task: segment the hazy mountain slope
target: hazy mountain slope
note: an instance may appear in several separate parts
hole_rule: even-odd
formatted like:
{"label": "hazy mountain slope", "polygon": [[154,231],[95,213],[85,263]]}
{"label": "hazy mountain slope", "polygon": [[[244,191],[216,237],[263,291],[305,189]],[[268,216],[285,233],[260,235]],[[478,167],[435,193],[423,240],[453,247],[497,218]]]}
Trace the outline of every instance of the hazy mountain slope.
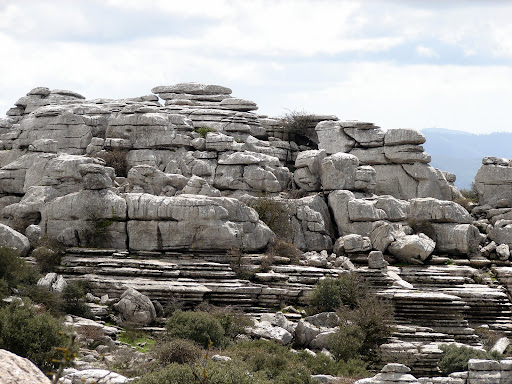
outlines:
{"label": "hazy mountain slope", "polygon": [[486,156],[495,156],[499,157],[512,158],[512,133],[495,133],[479,135],[461,131],[436,128],[428,128],[420,131],[425,135],[427,140],[424,145],[425,151],[432,156],[432,165],[437,168],[455,173],[457,177],[456,185],[460,188],[468,188],[473,180],[481,164],[482,158]]}

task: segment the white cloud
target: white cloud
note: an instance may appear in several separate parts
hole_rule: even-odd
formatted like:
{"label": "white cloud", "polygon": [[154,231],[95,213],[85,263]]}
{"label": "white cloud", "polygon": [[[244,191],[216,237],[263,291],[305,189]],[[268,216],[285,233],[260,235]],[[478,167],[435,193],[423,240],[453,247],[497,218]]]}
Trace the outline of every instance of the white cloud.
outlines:
{"label": "white cloud", "polygon": [[416,52],[418,56],[429,58],[439,58],[439,54],[434,50],[428,47],[427,47],[420,45],[416,47]]}
{"label": "white cloud", "polygon": [[[503,63],[512,57],[512,4],[504,2],[467,2],[449,2],[372,0],[356,1],[271,1],[193,0],[189,1],[89,0],[23,0],[0,6],[0,45],[4,54],[0,64],[0,114],[7,110],[17,99],[36,86],[71,89],[91,98],[104,97],[117,98],[148,94],[152,86],[187,81],[223,84],[232,88],[235,96],[251,99],[258,103],[262,113],[279,114],[287,109],[304,109],[312,112],[337,114],[344,119],[370,120],[386,128],[435,126],[473,131],[512,130],[512,118],[508,113],[512,92],[507,85],[512,83],[511,69]],[[437,65],[410,65],[411,61]],[[478,66],[469,66],[468,61],[483,63]]]}

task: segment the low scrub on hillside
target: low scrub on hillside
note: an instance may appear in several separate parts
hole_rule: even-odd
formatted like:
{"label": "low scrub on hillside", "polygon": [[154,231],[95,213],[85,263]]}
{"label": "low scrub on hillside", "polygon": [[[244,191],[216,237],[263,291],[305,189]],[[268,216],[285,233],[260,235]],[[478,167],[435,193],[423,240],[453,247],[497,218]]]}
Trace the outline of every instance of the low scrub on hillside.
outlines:
{"label": "low scrub on hillside", "polygon": [[49,312],[37,310],[30,301],[24,301],[18,300],[5,307],[0,309],[0,348],[8,350],[20,356],[28,358],[33,362],[44,372],[48,372],[56,368],[55,360],[61,359],[61,353],[57,348],[65,348],[68,342],[68,338],[65,333],[66,330],[60,320],[53,317]]}
{"label": "low scrub on hillside", "polygon": [[370,294],[368,285],[363,279],[354,274],[345,274],[336,279],[324,279],[317,284],[310,295],[310,314],[331,311],[337,311],[341,319],[339,329],[330,339],[330,349],[337,361],[347,362],[352,359],[362,359],[366,361],[377,361],[379,347],[390,337],[393,324],[393,309],[390,303]]}
{"label": "low scrub on hillside", "polygon": [[0,297],[8,296],[13,288],[19,288],[25,285],[34,284],[37,282],[38,276],[37,272],[34,267],[19,256],[18,252],[10,248],[4,247],[0,247]]}
{"label": "low scrub on hillside", "polygon": [[499,360],[504,357],[500,354],[495,352],[488,352],[469,347],[452,345],[443,345],[440,347],[444,353],[439,363],[439,367],[443,374],[447,375],[454,372],[468,371],[468,361],[471,359],[478,359]]}

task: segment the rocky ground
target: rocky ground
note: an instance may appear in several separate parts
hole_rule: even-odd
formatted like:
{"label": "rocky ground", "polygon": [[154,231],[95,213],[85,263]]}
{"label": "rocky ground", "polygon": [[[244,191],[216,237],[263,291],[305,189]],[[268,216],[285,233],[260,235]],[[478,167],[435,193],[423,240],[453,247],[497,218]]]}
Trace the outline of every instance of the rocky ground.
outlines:
{"label": "rocky ground", "polygon": [[[256,113],[256,103],[231,96],[231,89],[216,85],[185,83],[153,88],[151,95],[119,100],[103,99],[88,100],[75,92],[38,87],[19,99],[0,122],[0,244],[17,249],[25,257],[48,239],[55,239],[67,249],[57,271],[66,281],[87,280],[91,289],[89,299],[98,320],[106,320],[115,302],[117,316],[124,316],[126,296],[141,295],[150,309],[137,312],[135,322],[143,326],[155,321],[157,309],[178,301],[190,308],[204,301],[220,306],[232,305],[245,310],[257,321],[249,334],[322,351],[328,335],[336,326],[335,322],[322,324],[296,313],[276,314],[275,308],[307,305],[306,295],[320,279],[353,273],[366,277],[374,293],[393,302],[397,326],[392,338],[382,347],[384,362],[405,362],[416,376],[437,376],[442,343],[460,343],[479,348],[482,342],[478,330],[482,328],[508,336],[512,330],[510,311],[512,224],[512,160],[486,156],[476,177],[472,202],[454,187],[455,175],[430,167],[430,156],[423,151],[424,135],[412,129],[396,129],[385,132],[370,122],[341,121],[335,116],[292,114],[278,119]],[[388,366],[382,374],[409,374],[402,367]],[[86,355],[93,366],[101,359],[99,350]],[[57,285],[57,274],[47,278]]]}

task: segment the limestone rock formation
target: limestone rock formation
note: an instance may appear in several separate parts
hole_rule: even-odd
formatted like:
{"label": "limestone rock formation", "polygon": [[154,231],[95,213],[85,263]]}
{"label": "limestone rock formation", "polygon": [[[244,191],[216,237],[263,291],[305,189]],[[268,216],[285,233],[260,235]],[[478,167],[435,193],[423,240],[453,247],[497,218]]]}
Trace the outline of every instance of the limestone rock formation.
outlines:
{"label": "limestone rock formation", "polygon": [[1,349],[0,350],[0,369],[1,375],[0,382],[3,384],[16,384],[20,383],[29,384],[50,384],[50,379],[33,364],[30,360],[21,357],[11,352]]}
{"label": "limestone rock formation", "polygon": [[128,288],[121,296],[120,300],[113,306],[121,315],[122,322],[127,324],[146,325],[151,324],[156,318],[156,311],[150,299],[133,288]]}

